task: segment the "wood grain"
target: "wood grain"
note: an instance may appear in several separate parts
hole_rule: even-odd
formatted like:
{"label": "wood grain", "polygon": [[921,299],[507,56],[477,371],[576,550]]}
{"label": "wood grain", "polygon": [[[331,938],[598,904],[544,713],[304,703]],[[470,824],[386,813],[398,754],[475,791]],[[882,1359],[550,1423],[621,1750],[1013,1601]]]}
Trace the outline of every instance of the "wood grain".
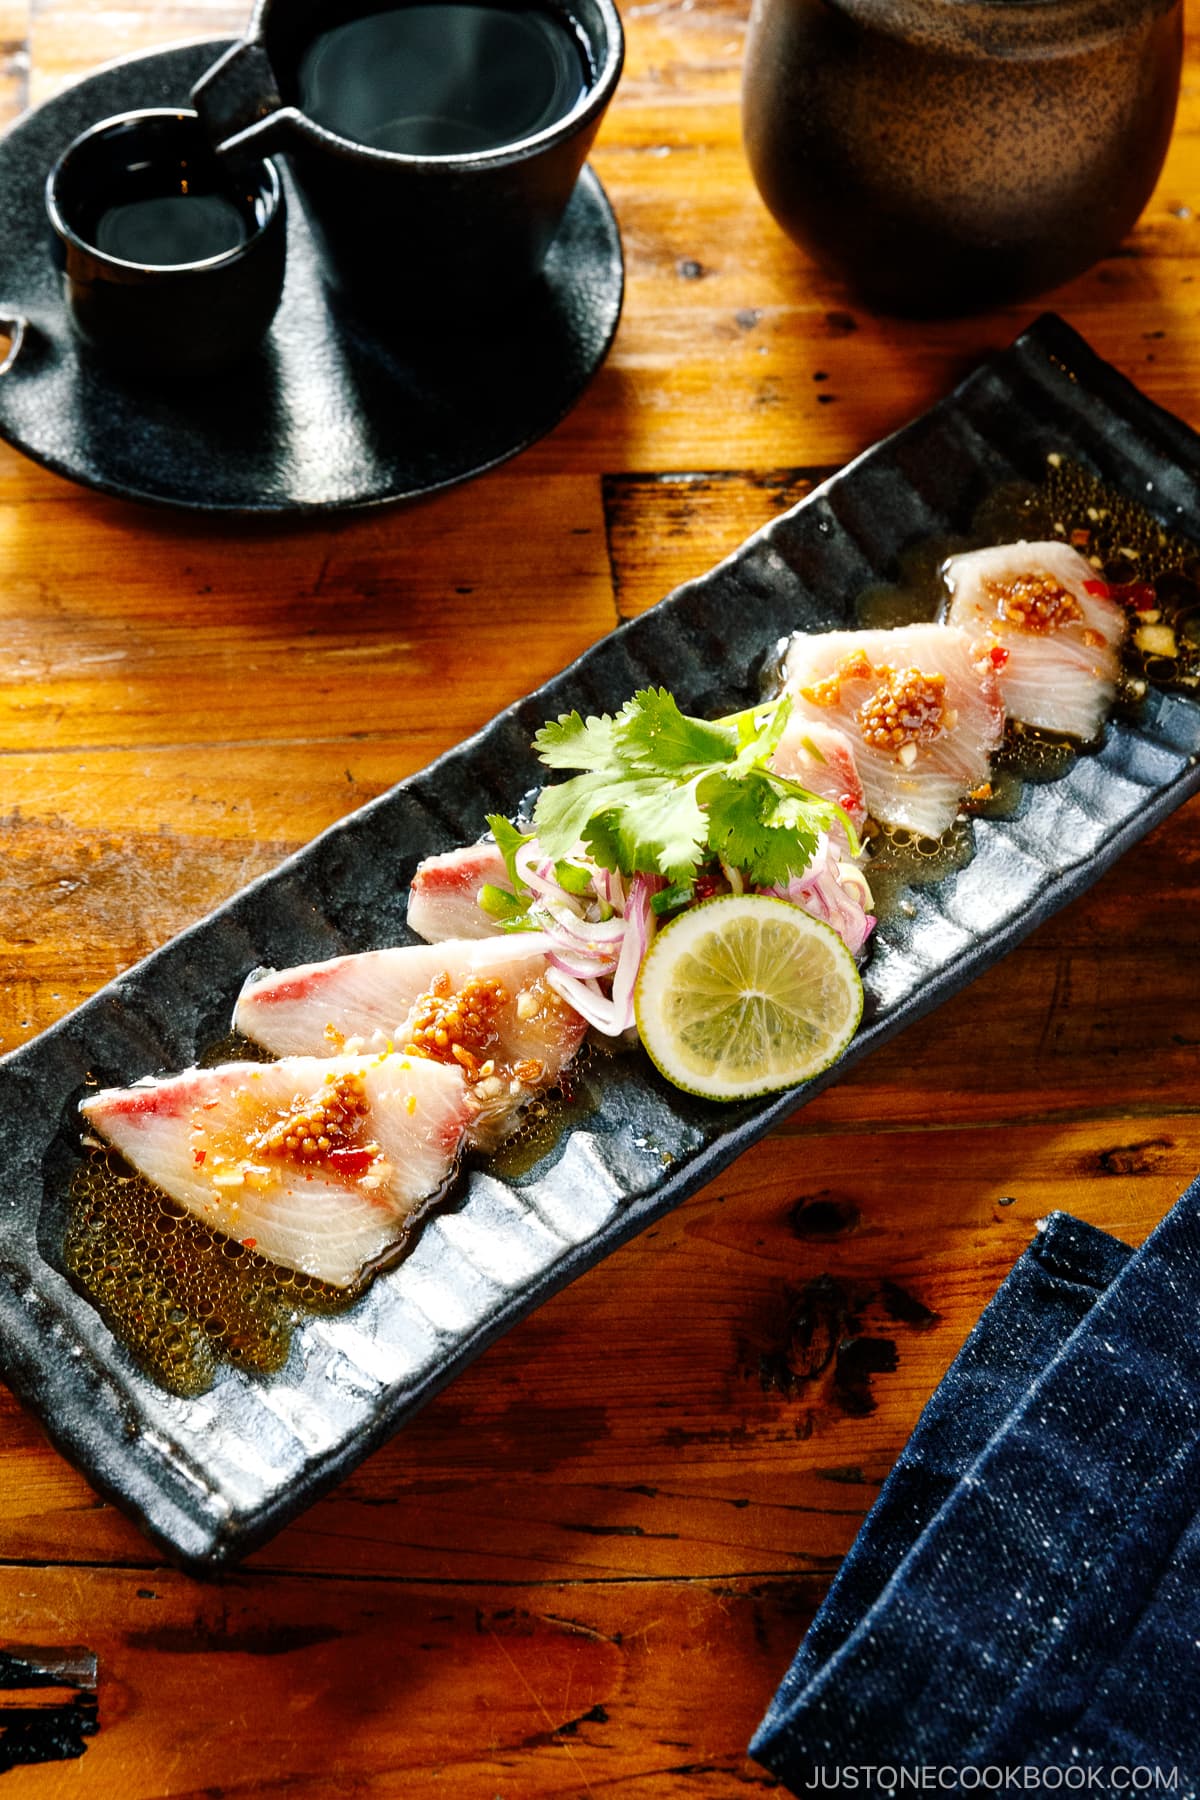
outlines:
{"label": "wood grain", "polygon": [[[571,1580],[828,1571],[844,1551],[928,1394],[1043,1215],[1063,1207],[1136,1243],[1200,1166],[1200,1121],[1194,1109],[1156,1116],[1152,1128],[1126,1118],[975,1129],[884,1131],[858,1136],[848,1165],[844,1134],[816,1130],[759,1144],[712,1186],[554,1299],[494,1347],[392,1442],[252,1560],[256,1568],[430,1579]],[[0,1445],[0,1530],[8,1553],[21,1560],[152,1562],[146,1542],[68,1468],[6,1397]],[[839,1377],[836,1362],[813,1372],[798,1357],[798,1338],[813,1322],[894,1345],[896,1368],[874,1377],[865,1397]]]}
{"label": "wood grain", "polygon": [[[404,1795],[410,1800],[730,1797],[771,1787],[744,1747],[826,1584],[942,1372],[1044,1213],[1063,1207],[1136,1243],[1199,1168],[1200,803],[1195,801],[971,988],[866,1061],[711,1186],[559,1296],[493,1348],[406,1430],[228,1580],[204,1587],[161,1567],[140,1533],[63,1461],[9,1395],[0,1395],[0,1614],[5,1642],[96,1652],[101,1727],[80,1761],[25,1768],[11,1778],[27,1796]],[[507,467],[425,503],[312,526],[220,525],[88,495],[0,446],[0,1051],[11,1049],[326,825],[451,746],[627,618],[708,567],[815,482],[936,398],[1049,304],[1162,404],[1200,423],[1200,67],[1190,47],[1177,133],[1158,190],[1125,246],[1040,302],[927,325],[879,318],[775,230],[740,153],[737,82],[747,8],[737,0],[660,0],[626,9],[628,68],[593,159],[619,214],[627,259],[627,305],[610,360],[562,426]],[[86,0],[0,0],[0,120],[113,56],[241,30],[244,7],[219,0],[97,9]],[[837,1345],[873,1339],[879,1372],[859,1380]]]}
{"label": "wood grain", "polygon": [[[580,1588],[549,1583],[530,1589],[326,1581],[230,1579],[214,1592],[165,1571],[136,1581],[111,1570],[48,1570],[0,1575],[0,1601],[6,1621],[27,1642],[43,1642],[64,1615],[87,1609],[101,1664],[100,1731],[78,1772],[89,1793],[119,1792],[130,1800],[196,1800],[285,1793],[307,1800],[365,1791],[388,1796],[424,1790],[500,1800],[569,1800],[608,1792],[683,1793],[720,1800],[776,1785],[744,1758],[744,1743],[756,1720],[748,1686],[730,1687],[729,1666],[750,1664],[768,1681],[812,1613],[812,1580],[626,1583]],[[62,1764],[21,1770],[21,1790],[36,1800],[64,1793]]]}

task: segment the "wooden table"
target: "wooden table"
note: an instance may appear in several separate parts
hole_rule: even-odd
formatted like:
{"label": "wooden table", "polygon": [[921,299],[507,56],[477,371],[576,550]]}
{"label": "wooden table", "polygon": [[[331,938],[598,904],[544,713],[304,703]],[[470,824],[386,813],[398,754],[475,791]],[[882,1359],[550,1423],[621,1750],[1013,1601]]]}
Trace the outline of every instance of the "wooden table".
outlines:
{"label": "wooden table", "polygon": [[[0,1394],[0,1638],[9,1645],[86,1647],[96,1658],[100,1728],[81,1759],[23,1768],[9,1779],[19,1795],[452,1795],[466,1800],[733,1795],[774,1784],[744,1756],[747,1740],[821,1595],[927,1397],[1043,1213],[1059,1206],[1137,1241],[1200,1167],[1196,1058],[1200,1012],[1198,801],[976,985],[856,1070],[677,1212],[566,1291],[488,1353],[416,1422],[230,1578],[205,1586],[161,1565],[137,1530],[63,1462],[7,1394]],[[750,184],[738,136],[739,0],[657,0],[627,8],[627,72],[593,160],[619,212],[629,270],[626,312],[610,360],[564,425],[504,469],[426,503],[302,527],[218,524],[119,503],[75,488],[0,447],[0,969],[0,1049],[9,1051],[322,827],[460,739],[610,630],[712,562],[818,478],[940,396],[981,352],[1011,340],[1035,304],[932,327],[876,319],[779,235]],[[1200,423],[1200,67],[1191,62],[1165,176],[1130,242],[1049,301],[1155,398]],[[101,59],[243,25],[237,0],[96,8],[86,0],[0,0],[0,115],[10,119]],[[820,1281],[827,1310],[896,1350],[859,1405],[830,1376],[791,1380]]]}

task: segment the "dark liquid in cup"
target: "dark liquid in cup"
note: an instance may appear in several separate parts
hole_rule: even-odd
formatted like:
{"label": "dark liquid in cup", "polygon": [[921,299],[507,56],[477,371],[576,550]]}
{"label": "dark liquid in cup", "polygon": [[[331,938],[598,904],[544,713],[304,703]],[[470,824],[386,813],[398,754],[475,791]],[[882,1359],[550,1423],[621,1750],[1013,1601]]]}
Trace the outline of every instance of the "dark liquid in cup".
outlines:
{"label": "dark liquid in cup", "polygon": [[407,154],[433,156],[478,153],[521,141],[551,126],[574,108],[591,86],[593,74],[583,36],[566,16],[535,6],[495,6],[447,0],[445,4],[416,4],[368,15],[322,32],[306,49],[298,70],[300,106],[311,119],[339,135],[370,147]]}
{"label": "dark liquid in cup", "polygon": [[176,266],[200,262],[226,253],[245,242],[250,232],[241,211],[233,201],[218,193],[188,191],[128,199],[109,206],[97,219],[93,239],[96,247],[108,255],[129,262],[159,266]]}

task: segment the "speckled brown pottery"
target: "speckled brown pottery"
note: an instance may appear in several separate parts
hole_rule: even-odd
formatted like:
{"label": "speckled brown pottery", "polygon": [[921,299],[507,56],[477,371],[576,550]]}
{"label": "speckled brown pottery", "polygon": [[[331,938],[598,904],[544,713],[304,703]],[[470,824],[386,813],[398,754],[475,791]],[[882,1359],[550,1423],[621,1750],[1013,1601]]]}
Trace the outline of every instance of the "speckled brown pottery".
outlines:
{"label": "speckled brown pottery", "polygon": [[749,162],[764,199],[786,232],[880,305],[904,312],[948,312],[1042,290],[1076,274],[1117,244],[1139,216],[1162,166],[1174,120],[1182,47],[1182,0],[754,0],[745,60],[742,120]]}

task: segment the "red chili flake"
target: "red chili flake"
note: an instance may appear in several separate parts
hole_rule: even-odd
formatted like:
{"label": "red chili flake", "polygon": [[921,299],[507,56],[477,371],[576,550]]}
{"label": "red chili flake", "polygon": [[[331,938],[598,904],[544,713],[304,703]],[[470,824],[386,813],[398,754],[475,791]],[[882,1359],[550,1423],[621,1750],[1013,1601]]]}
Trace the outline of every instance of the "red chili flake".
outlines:
{"label": "red chili flake", "polygon": [[993,645],[988,652],[989,658],[994,669],[998,671],[1004,668],[1010,659],[1010,651],[1002,645]]}
{"label": "red chili flake", "polygon": [[366,1173],[375,1158],[375,1152],[365,1149],[341,1149],[329,1152],[325,1160],[328,1166],[336,1172],[354,1178]]}
{"label": "red chili flake", "polygon": [[241,1240],[243,1247],[252,1250],[256,1248],[258,1240],[254,1237],[247,1237]]}
{"label": "red chili flake", "polygon": [[1140,612],[1154,609],[1158,604],[1156,592],[1152,583],[1142,580],[1135,580],[1127,583],[1113,584],[1101,582],[1084,582],[1084,588],[1087,593],[1116,602],[1135,612]]}
{"label": "red chili flake", "polygon": [[1114,597],[1137,612],[1148,611],[1156,608],[1158,600],[1155,588],[1151,583],[1144,581],[1134,581],[1119,589],[1114,589]]}
{"label": "red chili flake", "polygon": [[206,1150],[202,1149],[197,1149],[193,1151],[194,1162],[196,1166],[202,1165],[206,1158]]}
{"label": "red chili flake", "polygon": [[1073,529],[1070,535],[1070,543],[1077,548],[1084,548],[1090,541],[1090,531],[1083,528]]}

